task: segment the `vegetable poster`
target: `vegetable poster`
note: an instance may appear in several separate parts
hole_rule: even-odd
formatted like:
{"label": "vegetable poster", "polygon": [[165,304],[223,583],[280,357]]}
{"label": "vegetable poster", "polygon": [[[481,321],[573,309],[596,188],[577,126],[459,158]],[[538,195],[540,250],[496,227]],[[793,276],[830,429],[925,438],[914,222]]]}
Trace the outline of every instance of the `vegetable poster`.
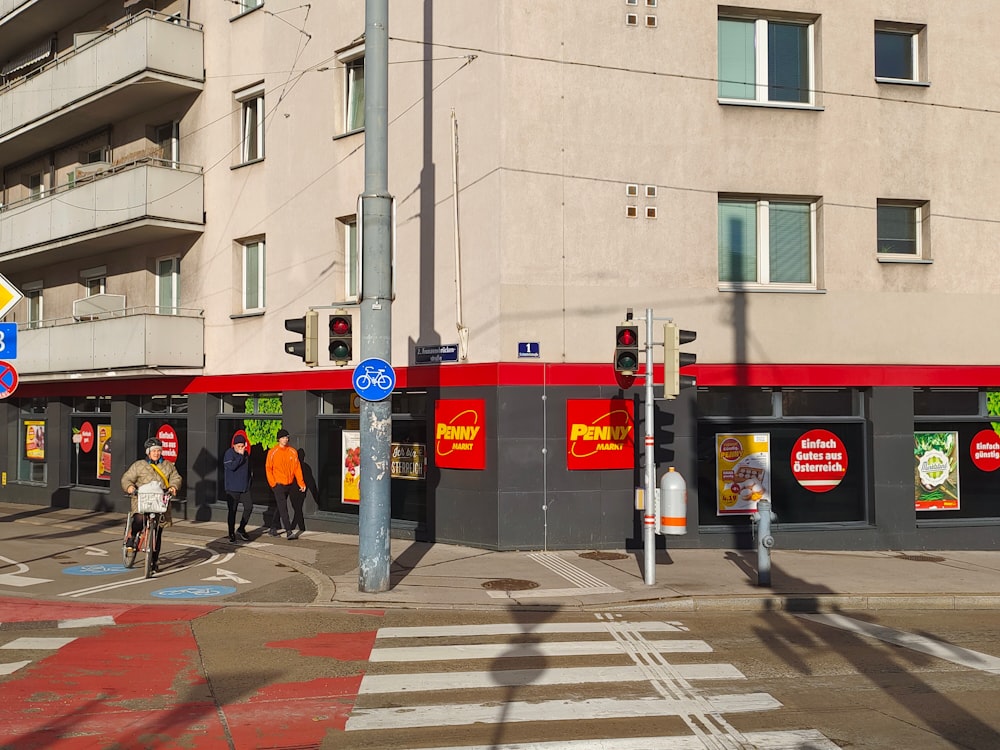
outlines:
{"label": "vegetable poster", "polygon": [[342,504],[359,504],[360,498],[360,431],[352,430],[342,430],[342,450],[344,458],[342,469]]}
{"label": "vegetable poster", "polygon": [[915,480],[915,507],[917,511],[928,510],[932,511],[959,510],[958,432],[914,432]]}
{"label": "vegetable poster", "polygon": [[756,510],[758,500],[770,500],[770,454],[769,433],[751,434],[716,434],[717,491],[717,515],[751,514]]}

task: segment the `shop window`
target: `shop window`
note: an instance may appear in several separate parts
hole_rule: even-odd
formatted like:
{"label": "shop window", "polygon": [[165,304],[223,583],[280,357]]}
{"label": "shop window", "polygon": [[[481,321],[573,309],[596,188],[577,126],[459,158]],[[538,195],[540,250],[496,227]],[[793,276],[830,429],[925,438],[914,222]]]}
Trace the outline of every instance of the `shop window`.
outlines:
{"label": "shop window", "polygon": [[145,455],[144,444],[147,439],[154,437],[160,440],[163,445],[162,457],[175,464],[186,485],[191,479],[187,474],[187,451],[188,443],[186,415],[150,415],[140,414],[137,418],[136,438],[132,455],[124,458],[124,466]]}
{"label": "shop window", "polygon": [[770,416],[774,413],[773,398],[774,390],[770,388],[737,387],[720,389],[699,388],[697,395],[697,407],[699,415],[707,417],[722,416]]}
{"label": "shop window", "polygon": [[978,389],[920,388],[915,388],[913,396],[914,404],[914,414],[920,416],[955,415],[980,415],[980,401]]}
{"label": "shop window", "polygon": [[155,395],[143,397],[140,406],[140,411],[144,413],[161,414],[171,413],[178,414],[186,414],[188,410],[188,403],[189,397],[184,394],[179,395]]}
{"label": "shop window", "polygon": [[110,411],[112,400],[110,396],[83,396],[75,399],[71,416],[71,442],[70,465],[72,482],[77,486],[110,489],[113,455],[123,449],[114,442]]}
{"label": "shop window", "polygon": [[856,403],[857,391],[845,388],[831,388],[829,389],[782,389],[781,393],[782,405],[782,415],[788,417],[823,416],[851,416],[859,413],[859,408]]}
{"label": "shop window", "polygon": [[22,399],[19,403],[19,424],[17,472],[17,481],[43,484],[47,483],[46,426],[47,428],[45,399]]}

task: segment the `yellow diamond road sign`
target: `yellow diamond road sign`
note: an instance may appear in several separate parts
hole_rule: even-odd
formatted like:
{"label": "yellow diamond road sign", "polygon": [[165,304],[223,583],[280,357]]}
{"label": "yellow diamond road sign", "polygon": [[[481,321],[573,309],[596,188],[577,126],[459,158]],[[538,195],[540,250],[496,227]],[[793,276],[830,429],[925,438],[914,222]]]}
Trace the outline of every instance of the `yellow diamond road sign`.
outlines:
{"label": "yellow diamond road sign", "polygon": [[2,275],[0,275],[0,320],[23,298],[22,293]]}

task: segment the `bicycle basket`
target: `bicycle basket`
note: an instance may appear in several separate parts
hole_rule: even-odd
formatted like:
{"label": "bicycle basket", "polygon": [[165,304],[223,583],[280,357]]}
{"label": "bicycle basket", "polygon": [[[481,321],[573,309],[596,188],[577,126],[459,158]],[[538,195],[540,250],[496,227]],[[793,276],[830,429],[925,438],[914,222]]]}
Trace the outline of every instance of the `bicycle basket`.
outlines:
{"label": "bicycle basket", "polygon": [[167,509],[169,501],[162,492],[137,492],[137,512],[142,513],[165,513]]}

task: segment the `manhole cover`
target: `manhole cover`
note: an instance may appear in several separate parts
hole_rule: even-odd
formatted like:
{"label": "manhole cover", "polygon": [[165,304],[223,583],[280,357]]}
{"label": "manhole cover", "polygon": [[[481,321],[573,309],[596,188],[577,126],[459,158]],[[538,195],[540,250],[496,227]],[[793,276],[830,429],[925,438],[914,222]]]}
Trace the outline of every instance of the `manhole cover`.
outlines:
{"label": "manhole cover", "polygon": [[900,559],[911,561],[928,562],[942,562],[946,559],[939,556],[922,554],[918,555],[906,554],[900,554],[896,556]]}
{"label": "manhole cover", "polygon": [[612,552],[593,551],[593,552],[582,553],[578,556],[582,558],[605,561],[610,560],[620,560],[627,559],[628,555],[622,553]]}
{"label": "manhole cover", "polygon": [[512,591],[534,589],[540,585],[536,582],[527,580],[506,578],[504,579],[497,579],[486,581],[482,584],[482,588],[492,590]]}

